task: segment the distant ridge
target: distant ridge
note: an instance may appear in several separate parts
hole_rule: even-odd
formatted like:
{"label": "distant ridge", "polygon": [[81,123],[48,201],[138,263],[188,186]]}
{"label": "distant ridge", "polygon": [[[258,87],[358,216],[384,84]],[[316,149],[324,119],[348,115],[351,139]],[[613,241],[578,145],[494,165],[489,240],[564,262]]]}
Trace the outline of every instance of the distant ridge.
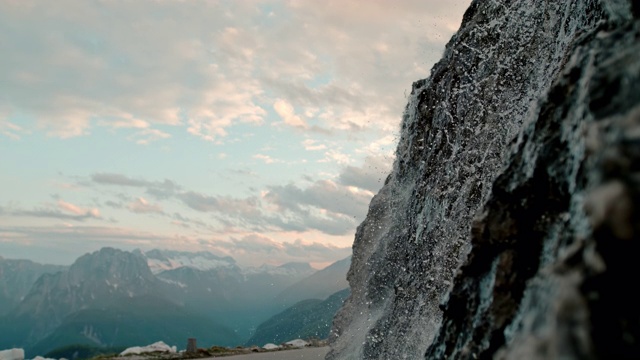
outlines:
{"label": "distant ridge", "polygon": [[30,260],[22,260],[6,259],[0,256],[0,316],[4,315],[12,311],[28,293],[31,288],[38,278],[45,274],[53,274],[60,271],[66,270],[68,266],[42,264],[34,262]]}
{"label": "distant ridge", "polygon": [[268,343],[280,344],[295,339],[327,339],[331,328],[333,318],[340,307],[349,294],[349,289],[344,289],[333,294],[324,300],[312,299],[304,300],[299,302],[270,318],[258,326],[256,332],[245,344],[245,346],[263,346]]}
{"label": "distant ridge", "polygon": [[346,277],[351,261],[351,256],[331,264],[325,268],[314,273],[308,277],[295,283],[285,289],[277,295],[276,300],[282,307],[287,307],[299,301],[307,299],[324,299],[336,292],[349,287]]}
{"label": "distant ridge", "polygon": [[235,260],[228,256],[220,257],[206,251],[190,252],[167,250],[154,249],[147,251],[137,249],[132,252],[146,259],[150,269],[155,274],[159,273],[163,271],[176,269],[182,267],[189,267],[201,270],[210,270],[222,267],[232,267],[237,266]]}

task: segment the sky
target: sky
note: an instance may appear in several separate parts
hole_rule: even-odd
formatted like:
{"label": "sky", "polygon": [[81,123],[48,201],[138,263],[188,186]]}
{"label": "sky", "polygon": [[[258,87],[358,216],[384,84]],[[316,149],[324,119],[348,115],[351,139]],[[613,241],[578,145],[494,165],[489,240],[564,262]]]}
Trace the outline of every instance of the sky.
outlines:
{"label": "sky", "polygon": [[204,251],[233,258],[244,267],[304,260],[319,268],[350,255],[356,228],[365,217],[369,202],[383,184],[393,162],[402,114],[413,82],[427,77],[451,36],[457,30],[470,0],[325,0],[181,1],[145,0],[0,0],[0,257],[32,260],[43,263],[70,264],[78,257],[106,246],[122,249]]}

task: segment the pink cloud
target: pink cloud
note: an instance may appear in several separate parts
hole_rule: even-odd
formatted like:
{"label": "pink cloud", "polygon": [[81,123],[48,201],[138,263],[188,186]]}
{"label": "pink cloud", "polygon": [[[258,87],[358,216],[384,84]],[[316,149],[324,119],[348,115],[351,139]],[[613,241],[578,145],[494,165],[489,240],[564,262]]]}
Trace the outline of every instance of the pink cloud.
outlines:
{"label": "pink cloud", "polygon": [[85,209],[71,203],[62,200],[58,200],[57,204],[59,209],[66,212],[76,215],[83,216],[98,218],[100,217],[100,212],[98,208]]}
{"label": "pink cloud", "polygon": [[126,207],[131,211],[135,213],[163,213],[162,207],[156,204],[152,204],[142,197],[138,197],[135,201],[132,202]]}

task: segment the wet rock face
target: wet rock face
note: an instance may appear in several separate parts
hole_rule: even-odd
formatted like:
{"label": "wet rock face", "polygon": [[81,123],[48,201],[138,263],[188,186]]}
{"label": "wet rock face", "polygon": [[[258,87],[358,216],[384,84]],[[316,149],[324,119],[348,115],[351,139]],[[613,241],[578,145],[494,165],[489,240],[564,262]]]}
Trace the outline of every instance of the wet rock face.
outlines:
{"label": "wet rock face", "polygon": [[445,310],[443,326],[425,358],[534,359],[640,359],[640,297],[636,290],[625,285],[625,279],[639,272],[636,255],[640,249],[640,68],[640,20],[619,26],[607,24],[580,39],[560,78],[540,102],[517,141],[507,167],[494,183],[491,196],[473,225],[471,253],[456,280]]}
{"label": "wet rock face", "polygon": [[416,82],[405,112],[395,165],[383,188],[372,200],[367,218],[357,230],[349,279],[352,294],[334,320],[329,359],[376,359],[607,358],[614,350],[625,356],[637,355],[640,317],[639,302],[628,286],[617,287],[617,281],[639,272],[632,259],[639,249],[640,219],[638,215],[640,171],[640,46],[635,4],[627,0],[523,1],[474,1],[466,13],[460,29],[447,46],[442,60],[433,67],[430,78]]}

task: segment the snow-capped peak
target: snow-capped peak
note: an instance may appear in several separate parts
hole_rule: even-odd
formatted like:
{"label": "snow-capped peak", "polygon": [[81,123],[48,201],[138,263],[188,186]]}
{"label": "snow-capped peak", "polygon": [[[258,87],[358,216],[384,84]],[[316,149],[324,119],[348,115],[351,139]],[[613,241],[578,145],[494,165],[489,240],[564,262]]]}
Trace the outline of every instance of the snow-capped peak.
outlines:
{"label": "snow-capped peak", "polygon": [[288,263],[278,266],[266,264],[259,267],[249,267],[243,270],[246,275],[265,273],[263,274],[286,276],[290,276],[310,274],[316,271],[307,263]]}
{"label": "snow-capped peak", "polygon": [[163,271],[176,269],[183,267],[188,267],[204,271],[213,269],[233,267],[237,266],[234,259],[230,257],[220,257],[206,251],[194,252],[184,252],[178,251],[155,249],[145,252],[141,250],[135,250],[134,252],[144,257],[149,267],[155,275]]}

